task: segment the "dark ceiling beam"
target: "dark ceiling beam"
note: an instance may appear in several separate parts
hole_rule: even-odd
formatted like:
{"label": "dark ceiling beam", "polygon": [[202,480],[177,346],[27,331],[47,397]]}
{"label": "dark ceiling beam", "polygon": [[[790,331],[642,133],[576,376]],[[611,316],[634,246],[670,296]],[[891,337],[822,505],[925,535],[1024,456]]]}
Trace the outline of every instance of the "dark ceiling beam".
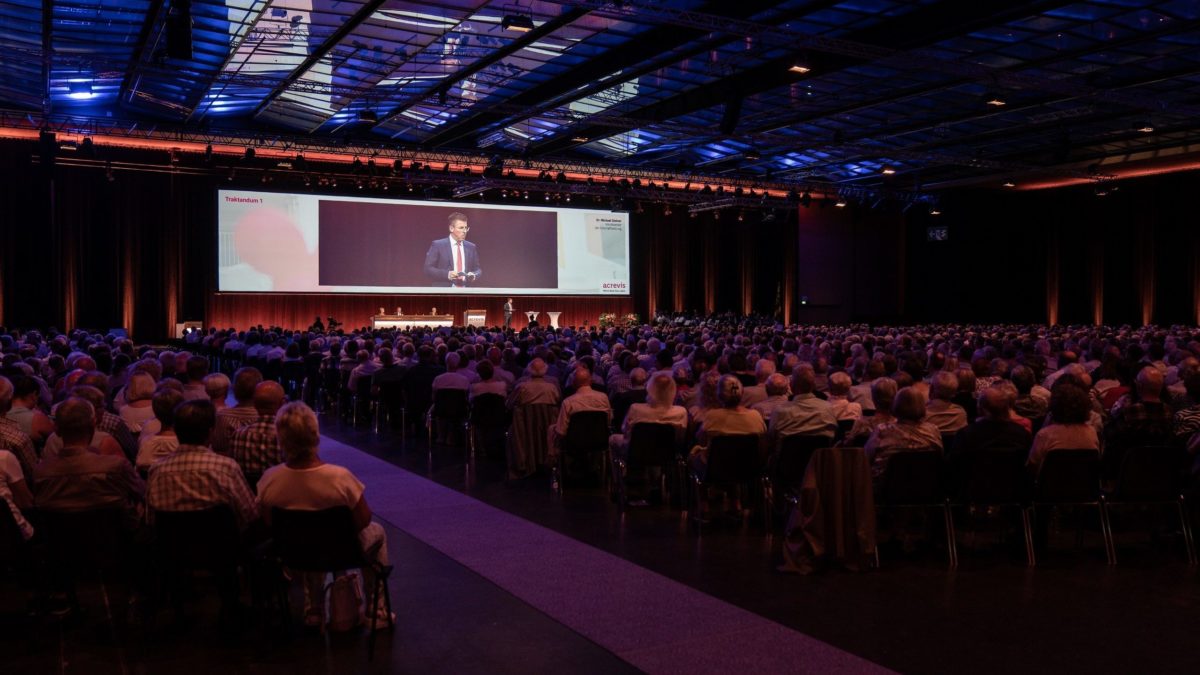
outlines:
{"label": "dark ceiling beam", "polygon": [[152,0],[150,11],[147,12],[138,36],[138,41],[129,64],[125,69],[125,73],[117,99],[118,104],[124,104],[136,79],[140,65],[146,57],[150,39],[154,29],[159,23],[161,15],[165,8],[167,0]]}
{"label": "dark ceiling beam", "polygon": [[[584,8],[571,8],[554,18],[521,35],[502,48],[495,51],[446,77],[433,90],[447,90],[455,83],[463,80],[493,65],[525,48],[546,36],[586,16],[591,10]],[[379,122],[372,126],[372,130],[388,122],[410,108],[426,99],[431,92],[425,91],[410,96],[395,106],[380,118]]]}
{"label": "dark ceiling beam", "polygon": [[43,88],[42,111],[43,115],[49,114],[51,105],[50,84],[53,61],[53,0],[41,0],[42,14],[41,20],[42,32],[41,38],[42,48],[42,80]]}
{"label": "dark ceiling beam", "polygon": [[[900,100],[927,95],[936,91],[961,85],[970,81],[962,77],[934,85],[918,86],[866,101],[853,103],[840,108],[774,119],[764,122],[749,130],[751,134],[832,117],[856,113]],[[1077,50],[1023,63],[1018,67],[1022,69],[1040,68],[1051,64],[1137,44],[1152,39],[1157,39],[1181,33],[1197,30],[1200,26],[1200,21],[1193,20],[1173,24],[1167,29],[1150,34],[1140,33],[1115,41],[1101,43]],[[1011,109],[1000,113],[990,111],[959,119],[958,122],[1011,112]],[[1031,108],[1072,98],[1059,96],[1052,99],[1040,101],[1023,107]]]}
{"label": "dark ceiling beam", "polygon": [[370,0],[346,21],[300,64],[278,83],[275,87],[260,103],[250,115],[255,118],[260,114],[281,94],[293,83],[306,73],[364,22],[369,19],[387,0]]}
{"label": "dark ceiling beam", "polygon": [[[570,74],[533,87],[510,98],[506,103],[526,107],[525,114],[519,115],[485,109],[456,121],[425,141],[430,147],[451,144],[488,127],[507,124],[530,116],[560,103],[559,97],[569,94],[574,98],[581,98],[665,66],[729,41],[730,37],[726,35],[704,40],[682,53],[672,51],[706,35],[703,30],[670,26],[657,26],[633,37],[629,41],[596,59],[590,60],[571,70]],[[737,3],[711,2],[702,9],[737,18],[744,18],[769,9],[777,3],[764,0],[747,0]],[[794,13],[800,15],[837,4],[837,0],[819,0]],[[624,71],[620,81],[603,80],[617,71]]]}
{"label": "dark ceiling beam", "polygon": [[[1059,1],[1036,3],[1038,7],[1001,0],[978,0],[974,2],[945,2],[933,4],[847,35],[843,40],[869,44],[887,50],[909,50],[931,44],[968,30],[1018,18],[1044,10],[1041,6],[1067,4]],[[752,69],[741,71],[730,77],[683,92],[678,95],[627,113],[631,117],[644,119],[646,124],[667,120],[711,107],[738,95],[749,96],[798,81],[808,76],[791,73],[787,68],[794,59],[793,55],[771,61]],[[572,139],[581,137],[591,139],[609,136],[614,132],[583,125],[531,147],[531,153],[540,154],[560,151],[582,144]],[[864,63],[865,59],[838,54],[814,53],[810,59],[815,62],[814,76]]]}

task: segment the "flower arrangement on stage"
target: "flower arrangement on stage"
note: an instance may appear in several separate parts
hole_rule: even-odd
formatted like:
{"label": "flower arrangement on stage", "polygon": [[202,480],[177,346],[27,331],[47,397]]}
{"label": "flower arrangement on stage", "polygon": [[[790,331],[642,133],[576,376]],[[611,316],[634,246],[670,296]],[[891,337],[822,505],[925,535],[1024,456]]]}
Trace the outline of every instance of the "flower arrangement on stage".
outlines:
{"label": "flower arrangement on stage", "polygon": [[640,325],[640,319],[637,313],[630,313],[622,315],[614,313],[603,313],[599,315],[598,324],[601,329],[616,327],[630,328]]}

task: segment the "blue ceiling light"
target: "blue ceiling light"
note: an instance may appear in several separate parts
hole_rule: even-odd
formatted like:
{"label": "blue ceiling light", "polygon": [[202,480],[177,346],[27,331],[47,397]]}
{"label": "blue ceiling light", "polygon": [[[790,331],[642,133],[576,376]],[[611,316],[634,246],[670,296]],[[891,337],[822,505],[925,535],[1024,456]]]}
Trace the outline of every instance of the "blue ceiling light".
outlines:
{"label": "blue ceiling light", "polygon": [[77,82],[70,82],[68,86],[69,97],[73,99],[84,100],[92,98],[94,94],[91,81],[79,81]]}

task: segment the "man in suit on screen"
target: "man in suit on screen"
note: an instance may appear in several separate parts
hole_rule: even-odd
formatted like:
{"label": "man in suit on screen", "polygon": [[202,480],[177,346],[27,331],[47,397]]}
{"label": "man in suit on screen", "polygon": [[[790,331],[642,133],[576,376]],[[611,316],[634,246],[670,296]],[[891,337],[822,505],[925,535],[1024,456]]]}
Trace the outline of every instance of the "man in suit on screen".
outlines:
{"label": "man in suit on screen", "polygon": [[432,241],[425,258],[424,270],[427,277],[431,279],[433,286],[465,287],[474,285],[481,275],[478,253],[475,244],[465,240],[470,229],[465,215],[460,212],[453,212],[448,217],[448,237]]}

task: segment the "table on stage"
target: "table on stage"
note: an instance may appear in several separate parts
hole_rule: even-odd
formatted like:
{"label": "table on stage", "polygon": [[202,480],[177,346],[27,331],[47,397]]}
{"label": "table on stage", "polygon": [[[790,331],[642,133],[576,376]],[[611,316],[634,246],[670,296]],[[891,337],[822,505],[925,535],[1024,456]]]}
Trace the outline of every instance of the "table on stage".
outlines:
{"label": "table on stage", "polygon": [[454,319],[453,315],[374,315],[372,319],[373,328],[403,328],[426,327],[449,327],[453,325]]}
{"label": "table on stage", "polygon": [[556,329],[560,327],[558,323],[558,319],[562,312],[555,312],[547,311],[546,313],[549,317],[549,324],[551,327]]}

